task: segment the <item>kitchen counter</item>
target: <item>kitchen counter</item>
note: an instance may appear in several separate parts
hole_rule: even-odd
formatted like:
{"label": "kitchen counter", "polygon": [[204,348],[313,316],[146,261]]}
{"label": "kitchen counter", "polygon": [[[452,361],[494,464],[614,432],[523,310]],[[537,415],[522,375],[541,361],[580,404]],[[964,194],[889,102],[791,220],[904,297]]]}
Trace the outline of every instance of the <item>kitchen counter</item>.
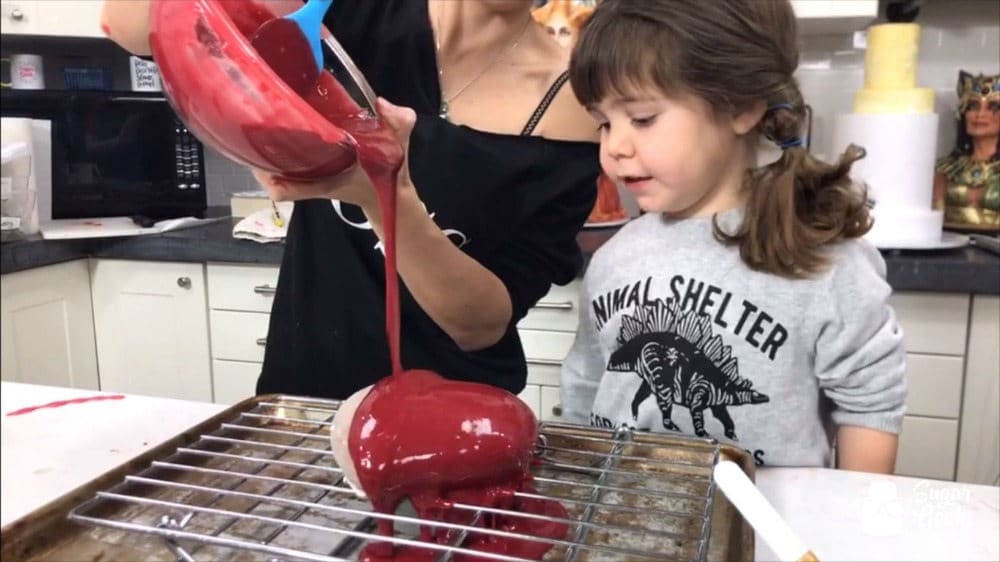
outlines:
{"label": "kitchen counter", "polygon": [[[758,487],[821,560],[1000,560],[1000,488],[889,476],[882,476],[825,469],[796,469],[767,468],[757,471]],[[134,396],[47,408],[16,416],[7,416],[12,410],[57,400],[107,394],[79,390],[0,382],[0,424],[3,439],[0,483],[3,527],[59,496],[223,410],[225,406]],[[774,560],[773,555],[758,537],[756,560]]]}
{"label": "kitchen counter", "polygon": [[[105,238],[81,240],[44,240],[39,236],[0,245],[0,273],[4,274],[46,265],[88,257],[121,259],[188,262],[219,262],[280,265],[284,243],[263,244],[232,238],[231,233],[235,220],[224,221],[203,226],[160,234],[121,238]],[[955,250],[926,252],[892,251],[884,253],[889,284],[897,291],[913,291],[986,294],[1000,294],[1000,256],[977,248],[968,247]],[[617,228],[586,229],[577,237],[582,249],[588,257],[616,232]]]}

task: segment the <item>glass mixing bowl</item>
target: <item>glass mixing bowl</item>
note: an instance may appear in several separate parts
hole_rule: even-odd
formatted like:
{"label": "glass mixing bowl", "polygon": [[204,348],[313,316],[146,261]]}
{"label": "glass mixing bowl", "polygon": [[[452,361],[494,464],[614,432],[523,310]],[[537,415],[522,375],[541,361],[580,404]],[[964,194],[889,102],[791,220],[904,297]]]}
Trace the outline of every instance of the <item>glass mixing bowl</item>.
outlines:
{"label": "glass mixing bowl", "polygon": [[336,175],[353,165],[357,158],[357,141],[338,124],[371,116],[357,104],[329,70],[322,71],[315,88],[300,96],[284,83],[250,44],[249,38],[265,21],[291,12],[302,4],[293,0],[152,0],[150,40],[154,59],[158,64],[166,96],[182,121],[200,140],[234,161],[292,179],[312,179]]}

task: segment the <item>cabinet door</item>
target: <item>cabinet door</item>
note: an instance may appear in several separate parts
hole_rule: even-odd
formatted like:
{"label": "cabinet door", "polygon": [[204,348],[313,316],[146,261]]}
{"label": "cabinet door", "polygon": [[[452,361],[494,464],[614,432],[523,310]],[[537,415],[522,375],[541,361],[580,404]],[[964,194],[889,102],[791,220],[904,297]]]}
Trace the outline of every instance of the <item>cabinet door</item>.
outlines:
{"label": "cabinet door", "polygon": [[996,486],[1000,484],[1000,445],[997,440],[1000,433],[1000,342],[1000,296],[976,295],[973,299],[972,313],[966,372],[957,475],[957,481]]}
{"label": "cabinet door", "polygon": [[0,2],[0,34],[17,34],[32,35],[41,34],[42,25],[38,17],[40,7],[37,0],[5,0]]}
{"label": "cabinet door", "polygon": [[546,421],[559,422],[563,421],[562,407],[560,401],[560,391],[559,387],[544,386],[540,388],[541,400],[541,420]]}
{"label": "cabinet door", "polygon": [[256,384],[262,368],[262,363],[222,360],[215,359],[213,363],[213,396],[216,403],[232,405],[256,395]]}
{"label": "cabinet door", "polygon": [[101,390],[209,402],[212,398],[205,278],[203,264],[102,260],[95,260],[92,264],[92,288]]}
{"label": "cabinet door", "polygon": [[3,33],[79,37],[105,37],[99,25],[102,7],[102,0],[5,0],[2,5],[3,25]]}
{"label": "cabinet door", "polygon": [[7,381],[98,390],[98,374],[88,266],[86,259],[70,262],[0,276],[0,306],[2,349],[0,356],[0,378]]}
{"label": "cabinet door", "polygon": [[540,391],[539,386],[528,384],[518,396],[523,401],[527,404],[537,419],[541,419],[540,413]]}

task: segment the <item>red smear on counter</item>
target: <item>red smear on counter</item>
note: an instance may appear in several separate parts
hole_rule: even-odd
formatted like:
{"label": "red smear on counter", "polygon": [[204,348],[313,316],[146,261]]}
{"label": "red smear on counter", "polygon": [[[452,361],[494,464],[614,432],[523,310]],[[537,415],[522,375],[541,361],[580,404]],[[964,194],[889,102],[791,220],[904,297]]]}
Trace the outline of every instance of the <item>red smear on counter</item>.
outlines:
{"label": "red smear on counter", "polygon": [[27,407],[7,413],[7,417],[27,414],[38,410],[50,408],[57,408],[69,405],[79,404],[89,402],[111,400],[121,400],[125,398],[125,395],[99,395],[97,396],[87,397],[63,400],[56,401],[36,406]]}
{"label": "red smear on counter", "polygon": [[[484,384],[448,380],[428,370],[411,370],[380,380],[357,408],[347,442],[362,486],[377,512],[393,514],[401,501],[408,497],[421,518],[465,525],[471,524],[474,512],[451,507],[457,503],[563,518],[568,516],[563,507],[555,501],[516,498],[515,492],[534,492],[529,469],[537,440],[537,420],[521,399],[504,390]],[[477,550],[539,560],[551,547],[549,543],[487,535],[470,532],[462,547]],[[566,524],[510,515],[484,516],[476,526],[543,538],[562,539],[569,528]],[[370,543],[361,558],[372,562],[433,560],[441,551],[408,547],[394,549],[390,543]],[[449,545],[457,530],[424,528],[420,539]],[[391,536],[394,529],[390,520],[379,520],[380,534]],[[454,559],[472,562],[480,558],[456,555]]]}

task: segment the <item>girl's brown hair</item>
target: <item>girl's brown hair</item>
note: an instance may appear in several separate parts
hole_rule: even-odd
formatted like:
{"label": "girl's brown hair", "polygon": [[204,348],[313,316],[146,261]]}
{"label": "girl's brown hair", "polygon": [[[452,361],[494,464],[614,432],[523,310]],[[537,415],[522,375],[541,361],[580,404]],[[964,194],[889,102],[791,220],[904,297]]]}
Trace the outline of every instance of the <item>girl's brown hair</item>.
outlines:
{"label": "girl's brown hair", "polygon": [[796,20],[790,3],[786,0],[602,0],[587,23],[572,53],[569,78],[577,98],[585,106],[595,105],[608,95],[628,95],[634,88],[655,87],[667,95],[690,92],[707,102],[716,114],[736,114],[764,103],[769,108],[757,126],[758,134],[786,147],[778,161],[746,172],[747,208],[741,225],[733,232],[724,232],[715,224],[716,238],[725,243],[739,246],[742,259],[751,268],[790,277],[802,277],[821,270],[826,263],[823,245],[861,236],[871,228],[865,193],[854,185],[848,175],[852,163],[865,156],[863,150],[851,144],[835,165],[820,161],[795,142],[803,129],[804,101],[793,74],[798,64]]}

